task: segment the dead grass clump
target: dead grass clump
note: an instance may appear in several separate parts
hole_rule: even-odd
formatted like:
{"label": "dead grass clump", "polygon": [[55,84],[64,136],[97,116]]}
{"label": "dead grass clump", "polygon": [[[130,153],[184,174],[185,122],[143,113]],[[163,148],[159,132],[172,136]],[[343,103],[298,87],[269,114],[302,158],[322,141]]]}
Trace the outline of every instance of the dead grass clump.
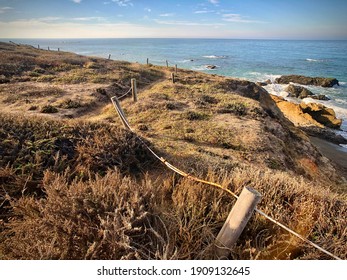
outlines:
{"label": "dead grass clump", "polygon": [[219,102],[220,101],[216,98],[212,96],[203,94],[204,95],[201,95],[195,103],[198,105],[200,105],[204,106],[208,104],[218,104]]}
{"label": "dead grass clump", "polygon": [[51,105],[46,105],[42,107],[40,111],[42,113],[50,114],[55,113],[59,112],[57,111],[59,110],[55,107]]}
{"label": "dead grass clump", "polygon": [[163,258],[165,251],[165,231],[155,230],[159,226],[165,228],[153,209],[154,201],[153,190],[151,184],[138,184],[126,177],[122,177],[118,171],[107,174],[104,178],[97,177],[96,179],[85,182],[75,181],[69,184],[66,177],[55,175],[51,173],[46,173],[43,183],[43,188],[46,194],[46,198],[41,200],[25,197],[11,203],[16,217],[7,224],[7,229],[3,234],[8,236],[1,245],[1,252],[9,259],[138,259],[150,259]]}
{"label": "dead grass clump", "polygon": [[185,119],[192,121],[202,120],[206,120],[209,116],[207,114],[195,111],[188,111],[184,113],[183,114]]}
{"label": "dead grass clump", "polygon": [[83,107],[83,104],[79,101],[74,100],[70,99],[66,99],[62,101],[59,106],[60,107],[64,109],[74,109],[78,108]]}
{"label": "dead grass clump", "polygon": [[241,102],[234,102],[230,103],[222,104],[218,110],[217,108],[217,113],[224,114],[230,113],[233,114],[240,116],[242,116],[246,114],[247,112],[247,108],[245,104]]}

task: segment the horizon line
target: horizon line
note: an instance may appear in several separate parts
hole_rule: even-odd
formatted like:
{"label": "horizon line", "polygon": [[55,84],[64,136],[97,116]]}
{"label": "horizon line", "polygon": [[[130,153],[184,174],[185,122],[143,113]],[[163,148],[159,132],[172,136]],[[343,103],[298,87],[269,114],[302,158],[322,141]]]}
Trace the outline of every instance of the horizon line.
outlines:
{"label": "horizon line", "polygon": [[337,39],[317,38],[313,39],[291,38],[235,38],[219,37],[213,38],[215,37],[64,37],[25,37],[0,37],[0,40],[18,40],[22,39],[27,40],[33,39],[44,40],[72,40],[76,39],[85,40],[91,39],[95,40],[110,39],[152,39],[150,40],[157,39],[170,39],[175,40],[173,39],[195,40],[256,40],[289,41],[347,41],[347,38],[341,39],[343,38]]}

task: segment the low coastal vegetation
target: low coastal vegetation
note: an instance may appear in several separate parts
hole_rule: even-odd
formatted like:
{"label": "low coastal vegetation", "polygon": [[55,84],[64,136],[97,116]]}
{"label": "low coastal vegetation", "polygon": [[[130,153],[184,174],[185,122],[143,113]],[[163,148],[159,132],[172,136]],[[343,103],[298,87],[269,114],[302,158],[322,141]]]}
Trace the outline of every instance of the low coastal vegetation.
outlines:
{"label": "low coastal vegetation", "polygon": [[[129,90],[131,77],[138,79],[139,101],[135,103],[127,97],[122,102],[122,107],[136,133],[160,155],[176,166],[196,176],[220,184],[238,194],[246,185],[255,188],[263,195],[259,209],[341,258],[347,259],[346,231],[347,225],[346,180],[341,170],[318,152],[304,132],[289,122],[266,91],[255,83],[179,69],[174,85],[170,80],[171,68],[85,57],[69,53],[38,50],[28,46],[0,43],[0,259],[215,259],[214,241],[235,201],[223,192],[178,176],[166,169],[146,148],[135,134],[123,129],[108,97],[120,96]],[[255,213],[228,258],[235,259],[325,259],[330,257],[302,242],[263,217]]]}

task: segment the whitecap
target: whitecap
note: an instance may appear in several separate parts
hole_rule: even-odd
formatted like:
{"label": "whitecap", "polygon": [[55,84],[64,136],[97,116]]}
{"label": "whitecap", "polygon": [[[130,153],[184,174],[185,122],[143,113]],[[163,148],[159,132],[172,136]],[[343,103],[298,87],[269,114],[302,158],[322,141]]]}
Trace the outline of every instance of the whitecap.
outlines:
{"label": "whitecap", "polygon": [[343,150],[346,150],[347,152],[347,144],[340,144],[341,147],[345,149]]}
{"label": "whitecap", "polygon": [[325,60],[316,59],[306,58],[306,61],[311,62],[324,62]]}
{"label": "whitecap", "polygon": [[224,59],[229,57],[227,56],[223,56],[211,55],[207,55],[202,57],[205,57],[203,58],[216,59]]}
{"label": "whitecap", "polygon": [[192,70],[199,71],[214,71],[218,69],[216,68],[220,68],[220,66],[214,65],[213,66],[217,67],[213,69],[207,67],[210,65],[201,65],[199,66],[195,66],[191,68]]}

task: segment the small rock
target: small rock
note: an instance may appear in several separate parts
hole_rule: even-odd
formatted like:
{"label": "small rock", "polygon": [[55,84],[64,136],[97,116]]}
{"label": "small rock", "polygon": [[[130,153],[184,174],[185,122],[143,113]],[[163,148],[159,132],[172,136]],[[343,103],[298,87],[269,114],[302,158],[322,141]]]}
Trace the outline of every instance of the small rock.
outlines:
{"label": "small rock", "polygon": [[269,84],[265,82],[264,82],[257,82],[255,83],[259,86],[265,86]]}
{"label": "small rock", "polygon": [[314,95],[310,97],[317,100],[320,100],[327,101],[331,99],[325,95]]}
{"label": "small rock", "polygon": [[206,65],[206,68],[209,69],[215,69],[218,67],[215,65]]}

